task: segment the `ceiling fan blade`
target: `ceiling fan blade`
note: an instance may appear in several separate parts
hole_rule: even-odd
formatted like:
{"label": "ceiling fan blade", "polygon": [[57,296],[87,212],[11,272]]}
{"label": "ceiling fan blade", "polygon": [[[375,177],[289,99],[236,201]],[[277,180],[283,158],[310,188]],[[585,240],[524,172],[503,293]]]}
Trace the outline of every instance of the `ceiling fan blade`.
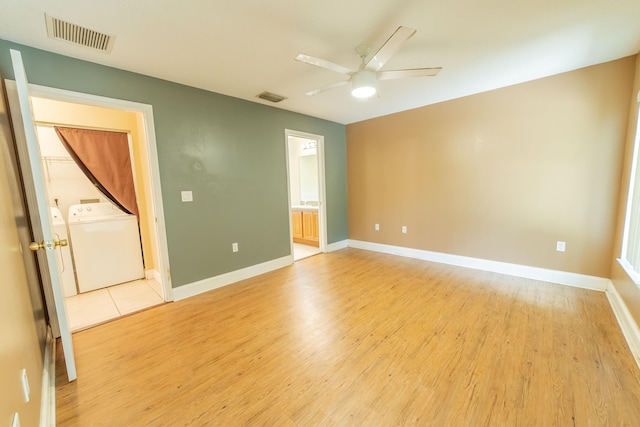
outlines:
{"label": "ceiling fan blade", "polygon": [[402,47],[404,43],[410,39],[416,32],[416,30],[411,28],[400,26],[371,58],[366,65],[364,69],[369,69],[377,71],[381,69],[384,64]]}
{"label": "ceiling fan blade", "polygon": [[298,54],[295,58],[295,60],[313,65],[327,69],[333,71],[340,73],[349,75],[353,73],[354,71],[340,65],[318,58],[314,57],[304,54]]}
{"label": "ceiling fan blade", "polygon": [[442,69],[442,67],[437,67],[433,68],[424,68],[412,69],[396,70],[382,71],[377,73],[378,79],[379,80],[400,79],[404,78],[415,77],[436,76]]}
{"label": "ceiling fan blade", "polygon": [[345,80],[326,86],[307,92],[306,91],[306,95],[311,96],[313,96],[333,89],[342,86],[346,85],[351,81],[349,80]]}

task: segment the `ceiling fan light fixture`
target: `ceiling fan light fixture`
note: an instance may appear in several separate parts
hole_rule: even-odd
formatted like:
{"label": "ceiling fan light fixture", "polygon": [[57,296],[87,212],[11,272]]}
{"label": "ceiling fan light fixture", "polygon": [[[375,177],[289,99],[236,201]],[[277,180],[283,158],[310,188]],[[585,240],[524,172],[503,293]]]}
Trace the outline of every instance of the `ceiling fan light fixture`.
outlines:
{"label": "ceiling fan light fixture", "polygon": [[371,97],[375,95],[377,91],[376,86],[376,76],[375,72],[367,70],[363,70],[355,73],[352,76],[352,90],[351,92],[352,96],[359,98],[367,98]]}
{"label": "ceiling fan light fixture", "polygon": [[353,97],[362,98],[370,98],[377,94],[377,80],[401,79],[411,77],[435,76],[443,68],[420,68],[393,70],[380,70],[394,54],[416,33],[416,29],[400,26],[378,50],[371,56],[371,48],[366,45],[361,45],[356,48],[356,52],[361,59],[361,63],[358,71],[350,69],[326,60],[303,54],[296,55],[295,60],[349,76],[349,78],[308,92],[305,95],[312,96],[340,87],[348,85],[352,86],[351,93]]}

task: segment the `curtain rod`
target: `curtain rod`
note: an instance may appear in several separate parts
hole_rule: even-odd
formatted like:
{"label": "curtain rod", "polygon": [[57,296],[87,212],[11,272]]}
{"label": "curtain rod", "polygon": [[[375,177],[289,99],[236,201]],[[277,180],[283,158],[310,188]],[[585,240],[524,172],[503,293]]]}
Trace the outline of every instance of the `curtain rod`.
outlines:
{"label": "curtain rod", "polygon": [[90,130],[103,131],[125,133],[130,134],[130,130],[122,130],[110,128],[104,128],[87,126],[79,125],[65,125],[57,123],[44,121],[40,121],[36,120],[34,122],[36,126],[46,127],[55,128],[53,127],[73,128]]}

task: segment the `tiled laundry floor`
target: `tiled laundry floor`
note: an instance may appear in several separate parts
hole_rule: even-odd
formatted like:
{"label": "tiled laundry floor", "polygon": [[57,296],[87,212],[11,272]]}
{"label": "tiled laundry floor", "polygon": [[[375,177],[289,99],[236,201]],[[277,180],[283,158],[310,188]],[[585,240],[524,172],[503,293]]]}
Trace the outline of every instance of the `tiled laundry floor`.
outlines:
{"label": "tiled laundry floor", "polygon": [[66,298],[66,305],[69,327],[72,332],[78,331],[141,310],[164,303],[161,286],[158,282],[152,279],[147,280],[142,279],[72,296]]}

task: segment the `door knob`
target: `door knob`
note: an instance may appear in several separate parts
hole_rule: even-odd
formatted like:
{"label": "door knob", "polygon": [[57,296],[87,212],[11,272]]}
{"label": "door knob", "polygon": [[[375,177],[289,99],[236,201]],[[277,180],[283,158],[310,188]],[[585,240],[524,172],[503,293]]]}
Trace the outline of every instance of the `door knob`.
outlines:
{"label": "door knob", "polygon": [[32,251],[36,251],[40,249],[46,249],[50,250],[62,246],[68,246],[68,239],[63,239],[57,240],[53,240],[48,242],[34,242],[30,243],[29,248]]}

